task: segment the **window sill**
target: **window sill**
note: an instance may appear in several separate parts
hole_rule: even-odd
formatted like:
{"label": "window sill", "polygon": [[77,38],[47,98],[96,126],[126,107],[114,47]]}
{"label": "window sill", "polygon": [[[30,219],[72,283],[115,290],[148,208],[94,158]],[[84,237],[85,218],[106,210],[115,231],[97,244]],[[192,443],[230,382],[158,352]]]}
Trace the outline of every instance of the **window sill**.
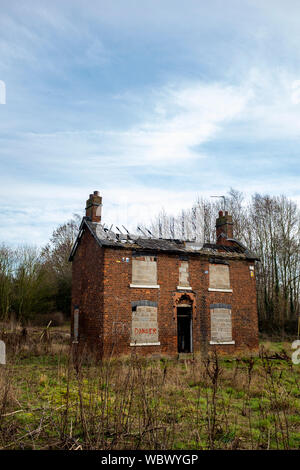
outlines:
{"label": "window sill", "polygon": [[177,290],[192,290],[192,287],[188,286],[177,286]]}
{"label": "window sill", "polygon": [[229,344],[227,345],[235,344],[235,341],[233,340],[231,341],[210,341],[210,344],[213,345],[225,345]]}
{"label": "window sill", "polygon": [[208,291],[213,292],[221,292],[232,293],[233,291],[232,289],[228,289],[212,288],[208,288]]}
{"label": "window sill", "polygon": [[160,342],[156,342],[152,343],[130,343],[130,346],[159,346],[160,344]]}
{"label": "window sill", "polygon": [[130,288],[136,288],[157,289],[161,287],[158,285],[142,285],[134,284],[130,284]]}

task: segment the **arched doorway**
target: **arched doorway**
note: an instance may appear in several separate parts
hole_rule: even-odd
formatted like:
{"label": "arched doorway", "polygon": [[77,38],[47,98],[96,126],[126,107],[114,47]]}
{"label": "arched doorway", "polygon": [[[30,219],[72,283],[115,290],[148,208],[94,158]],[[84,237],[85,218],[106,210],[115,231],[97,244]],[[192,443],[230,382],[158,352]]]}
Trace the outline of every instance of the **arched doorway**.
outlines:
{"label": "arched doorway", "polygon": [[193,300],[194,300],[191,294],[181,294],[180,297],[177,293],[177,297],[175,303],[177,322],[177,343],[178,353],[189,353],[193,352],[193,307],[194,309]]}

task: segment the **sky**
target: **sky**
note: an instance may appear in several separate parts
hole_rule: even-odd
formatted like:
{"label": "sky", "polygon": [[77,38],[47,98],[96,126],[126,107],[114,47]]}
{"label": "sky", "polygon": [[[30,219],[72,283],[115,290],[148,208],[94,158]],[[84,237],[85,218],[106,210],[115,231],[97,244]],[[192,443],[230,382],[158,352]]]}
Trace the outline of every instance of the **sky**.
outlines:
{"label": "sky", "polygon": [[231,187],[250,196],[256,192],[275,195],[284,194],[300,203],[299,165],[300,137],[300,4],[297,0],[242,0],[212,0],[208,2],[196,0],[46,0],[0,0],[0,243],[44,245],[56,226],[71,218],[74,213],[84,214],[85,201],[94,190],[99,190],[103,198],[102,222],[135,228],[137,223],[148,223],[163,208],[174,215],[191,206],[198,196],[225,195]]}

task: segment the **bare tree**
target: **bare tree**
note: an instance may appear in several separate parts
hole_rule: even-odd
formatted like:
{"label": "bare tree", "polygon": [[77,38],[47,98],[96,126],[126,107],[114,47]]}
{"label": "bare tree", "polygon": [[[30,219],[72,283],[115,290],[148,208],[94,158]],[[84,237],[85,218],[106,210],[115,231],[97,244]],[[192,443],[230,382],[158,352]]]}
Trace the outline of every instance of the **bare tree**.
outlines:
{"label": "bare tree", "polygon": [[[260,258],[261,262],[257,264],[257,277],[258,303],[260,323],[265,328],[273,327],[283,329],[290,321],[295,325],[299,310],[300,274],[300,212],[296,203],[283,196],[276,197],[267,195],[255,194],[250,201],[246,201],[243,193],[231,188],[226,197],[226,208],[233,217],[233,236],[242,242],[252,251],[256,252]],[[218,212],[221,207],[220,202],[198,198],[190,210],[183,210],[179,216],[168,215],[164,210],[152,222],[151,231],[161,237],[196,240],[203,242],[215,242],[215,223]]]}
{"label": "bare tree", "polygon": [[35,313],[45,309],[45,305],[49,297],[49,286],[47,282],[46,274],[40,258],[40,253],[37,248],[29,246],[23,246],[15,249],[15,257],[14,282],[13,280],[14,291],[13,308],[16,315],[17,319],[23,323],[33,317]]}
{"label": "bare tree", "polygon": [[48,276],[52,283],[56,292],[55,297],[55,301],[57,309],[62,311],[66,314],[70,314],[71,288],[71,264],[69,260],[70,253],[78,233],[80,222],[80,216],[75,214],[74,218],[63,224],[54,230],[50,241],[42,250],[41,255],[41,259]]}

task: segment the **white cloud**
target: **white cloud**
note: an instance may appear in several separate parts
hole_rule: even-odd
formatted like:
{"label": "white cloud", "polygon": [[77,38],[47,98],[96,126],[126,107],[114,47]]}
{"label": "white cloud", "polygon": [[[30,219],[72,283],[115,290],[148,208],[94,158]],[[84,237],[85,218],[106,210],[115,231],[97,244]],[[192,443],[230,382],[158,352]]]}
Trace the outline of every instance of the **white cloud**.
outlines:
{"label": "white cloud", "polygon": [[249,76],[244,85],[246,89],[251,90],[252,98],[247,104],[243,114],[236,124],[244,124],[243,128],[239,126],[235,127],[237,131],[235,139],[241,140],[245,138],[250,139],[261,140],[276,139],[274,140],[297,139],[300,137],[300,118],[299,81],[300,75],[293,74],[282,68],[272,69],[267,69],[263,68],[259,69],[254,68],[249,71]]}
{"label": "white cloud", "polygon": [[[208,84],[201,82],[174,84],[152,92],[144,99],[138,95],[133,100],[136,106],[146,104],[144,111],[144,120],[126,129],[118,130],[114,128],[107,130],[93,129],[67,130],[51,133],[26,133],[11,141],[3,142],[2,151],[22,167],[28,157],[28,164],[35,172],[44,171],[42,180],[55,182],[42,184],[40,178],[30,179],[26,182],[22,175],[14,180],[6,178],[0,190],[3,214],[0,221],[0,239],[7,240],[8,230],[10,234],[10,242],[24,242],[46,243],[54,227],[68,219],[75,212],[83,212],[86,198],[92,190],[99,190],[104,197],[103,220],[108,224],[123,225],[134,231],[137,222],[147,224],[164,207],[169,212],[175,214],[191,205],[196,198],[195,185],[189,189],[187,174],[184,186],[176,188],[172,181],[164,188],[151,177],[147,177],[147,171],[160,175],[174,172],[178,175],[185,170],[185,164],[194,163],[196,173],[201,174],[201,163],[206,156],[201,150],[202,144],[224,136],[242,145],[243,139],[258,141],[262,139],[286,139],[298,137],[300,129],[299,105],[293,103],[293,85],[299,78],[281,70],[275,75],[259,70],[251,70],[248,77],[236,86],[219,83]],[[210,167],[203,173],[197,189],[199,195],[209,197],[217,185],[220,194],[225,194],[230,185],[251,194],[255,191],[277,193],[282,189],[282,175],[264,178],[251,179],[247,187],[232,174],[224,179],[223,162],[219,159],[217,168]],[[291,192],[297,191],[296,184],[285,178]],[[127,94],[123,101],[130,107],[131,96]],[[205,180],[208,174],[213,179],[209,182]],[[122,102],[122,94],[117,99]]]}
{"label": "white cloud", "polygon": [[[116,166],[148,166],[160,168],[170,165],[205,158],[205,154],[201,149],[201,145],[217,138],[231,139],[233,143],[237,142],[259,140],[298,139],[300,135],[300,118],[299,77],[284,70],[250,69],[247,77],[236,86],[219,83],[206,84],[202,82],[184,83],[164,87],[144,95],[132,95],[125,93],[123,99],[120,93],[117,98],[125,108],[133,105],[138,108],[143,108],[143,120],[125,129],[84,129],[43,134],[35,133],[27,133],[25,138],[32,149],[43,153],[45,162],[48,154],[52,164],[63,157],[67,166],[71,157],[74,170],[82,166],[82,156],[93,165],[95,169],[100,169],[103,165]],[[83,171],[88,171],[88,167],[84,164]]]}
{"label": "white cloud", "polygon": [[[124,136],[127,142],[127,147],[132,159],[135,154],[139,162],[160,165],[174,161],[183,161],[200,157],[193,148],[215,137],[220,127],[226,122],[237,118],[245,108],[251,95],[247,90],[216,84],[206,84],[200,82],[177,87],[165,88],[158,94],[154,108],[157,112],[144,123],[136,128],[131,130]],[[120,134],[121,141],[124,145],[124,140]]]}
{"label": "white cloud", "polygon": [[[102,165],[104,160],[114,165],[120,163],[124,166],[161,166],[203,157],[195,148],[207,141],[213,139],[226,123],[239,119],[245,110],[252,95],[251,90],[240,87],[225,86],[221,84],[208,84],[197,82],[178,86],[166,87],[153,93],[147,100],[149,108],[144,110],[144,121],[123,130],[100,130],[96,129],[88,130],[63,131],[52,133],[26,133],[25,138],[34,150],[51,149],[51,164],[60,156],[61,151],[72,154],[73,166],[82,163],[82,150],[85,156],[85,162],[90,159],[96,165]],[[125,100],[130,107],[130,100],[125,93]],[[139,100],[132,98],[136,103]],[[118,96],[119,101],[123,98]]]}
{"label": "white cloud", "polygon": [[[165,206],[169,212],[176,214],[184,208],[188,208],[194,201],[195,195],[193,191],[147,188],[141,185],[104,188],[96,187],[92,188],[85,184],[78,188],[73,186],[45,185],[26,185],[18,184],[10,195],[9,202],[2,204],[2,210],[0,216],[0,240],[11,244],[34,243],[41,245],[47,242],[53,230],[58,224],[63,223],[77,213],[84,216],[85,203],[91,191],[99,189],[103,199],[102,221],[109,226],[113,224],[121,227],[125,225],[130,231],[135,231],[137,223],[150,224],[150,220]],[[0,200],[5,200],[11,186],[8,182],[1,187]]]}

